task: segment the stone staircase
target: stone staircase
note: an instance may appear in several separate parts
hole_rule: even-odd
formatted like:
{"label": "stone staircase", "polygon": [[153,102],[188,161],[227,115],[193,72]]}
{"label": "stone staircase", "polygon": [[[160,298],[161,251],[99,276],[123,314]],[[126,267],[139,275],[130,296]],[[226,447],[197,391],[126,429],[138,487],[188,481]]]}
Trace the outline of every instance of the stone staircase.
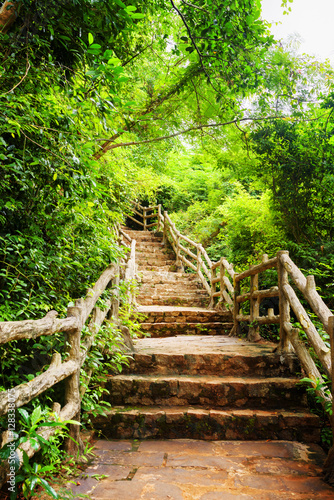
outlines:
{"label": "stone staircase", "polygon": [[319,418],[308,410],[305,389],[298,384],[300,368],[297,358],[291,354],[282,356],[275,352],[275,345],[268,342],[254,343],[227,336],[232,326],[231,313],[207,309],[208,297],[196,275],[172,271],[175,265],[175,257],[171,251],[163,247],[161,236],[147,231],[125,230],[137,243],[136,255],[140,285],[137,309],[146,316],[141,328],[151,337],[137,340],[132,361],[121,375],[110,375],[106,384],[112,409],[104,416],[94,418],[94,427],[101,430],[105,437],[117,439],[142,438],[185,438],[215,440],[289,440],[316,442],[320,441]]}

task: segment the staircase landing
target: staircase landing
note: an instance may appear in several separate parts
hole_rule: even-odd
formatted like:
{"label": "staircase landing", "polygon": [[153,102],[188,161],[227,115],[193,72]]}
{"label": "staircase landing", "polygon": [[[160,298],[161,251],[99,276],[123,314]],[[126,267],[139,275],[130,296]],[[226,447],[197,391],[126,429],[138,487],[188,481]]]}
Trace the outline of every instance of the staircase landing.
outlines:
{"label": "staircase landing", "polygon": [[[82,478],[76,478],[71,487],[75,498],[80,494],[86,494],[90,500],[289,500],[334,500],[334,489],[324,483],[321,478],[321,467],[326,455],[318,445],[283,441],[260,441],[256,442],[224,441],[209,442],[183,439],[164,441],[146,441],[134,440],[110,441],[100,440],[95,442],[96,460],[85,470]],[[97,476],[103,477],[98,481]]]}

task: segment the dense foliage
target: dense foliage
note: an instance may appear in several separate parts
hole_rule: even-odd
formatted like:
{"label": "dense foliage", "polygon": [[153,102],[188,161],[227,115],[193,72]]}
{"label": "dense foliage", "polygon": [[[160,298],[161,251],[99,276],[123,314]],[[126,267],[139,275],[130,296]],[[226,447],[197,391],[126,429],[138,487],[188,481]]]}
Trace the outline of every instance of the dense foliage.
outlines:
{"label": "dense foliage", "polygon": [[[83,295],[108,263],[116,260],[123,253],[114,238],[113,225],[124,220],[133,198],[146,204],[160,202],[172,215],[180,230],[203,243],[213,261],[224,255],[240,269],[258,261],[263,253],[274,255],[279,249],[289,249],[294,260],[307,272],[315,274],[327,303],[333,308],[334,229],[333,222],[334,170],[333,163],[334,106],[333,69],[308,56],[298,56],[293,46],[276,44],[261,16],[260,0],[207,0],[181,1],[63,0],[5,0],[0,10],[0,321],[42,317],[51,308],[63,314],[69,301]],[[49,363],[51,353],[63,346],[63,337],[39,342],[15,343],[0,351],[2,389],[28,379]],[[102,367],[103,359],[96,345],[88,362]],[[85,407],[92,410],[99,392],[89,389]],[[100,343],[112,338],[118,347],[117,333],[101,332]],[[110,363],[120,364],[125,361],[119,353]],[[33,403],[47,405],[47,400]]]}

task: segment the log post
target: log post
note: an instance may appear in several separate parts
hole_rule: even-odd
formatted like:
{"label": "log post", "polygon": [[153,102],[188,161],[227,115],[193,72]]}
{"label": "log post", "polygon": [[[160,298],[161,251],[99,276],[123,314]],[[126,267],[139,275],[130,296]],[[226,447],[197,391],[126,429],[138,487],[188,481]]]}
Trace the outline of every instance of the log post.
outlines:
{"label": "log post", "polygon": [[167,240],[167,223],[168,225],[167,216],[167,211],[164,211],[163,220],[163,240],[162,242],[163,246],[166,246]]}
{"label": "log post", "polygon": [[158,217],[157,228],[157,232],[161,231],[160,230],[161,220],[161,206],[159,203],[158,208]]}
{"label": "log post", "polygon": [[248,334],[248,341],[255,342],[260,341],[261,337],[259,332],[260,328],[258,323],[254,323],[259,316],[259,302],[258,297],[253,296],[254,292],[258,290],[259,275],[257,274],[255,275],[251,275],[250,280],[250,296],[249,300],[250,304],[250,326]]}
{"label": "log post", "polygon": [[233,279],[234,289],[234,299],[233,316],[233,320],[234,324],[232,332],[236,336],[240,335],[240,326],[239,322],[237,318],[239,314],[239,307],[240,309],[239,303],[236,298],[240,295],[240,281],[236,279],[235,275]]}
{"label": "log post", "polygon": [[224,260],[222,257],[220,260],[219,270],[220,278],[220,299],[218,303],[222,309],[223,311],[227,310],[227,308],[225,304],[224,295],[224,290],[228,291],[226,287],[224,277],[225,279],[225,267],[223,262]]}
{"label": "log post", "polygon": [[118,320],[119,315],[120,295],[119,291],[120,275],[120,268],[119,263],[116,267],[115,271],[115,275],[113,279],[112,280],[113,293],[112,304],[110,310],[110,319],[112,318],[116,320]]}
{"label": "log post", "polygon": [[[214,306],[215,298],[214,300],[214,295],[216,291],[216,283],[213,283],[213,281],[216,276],[215,268],[214,270],[213,268],[213,264],[211,267],[211,294],[209,308],[213,308]],[[198,253],[198,248],[197,250],[197,255]]]}
{"label": "log post", "polygon": [[[68,354],[68,358],[76,362],[78,367],[77,371],[66,379],[65,384],[65,404],[71,404],[79,409],[73,418],[73,419],[80,423],[81,398],[80,397],[80,370],[81,366],[80,359],[80,348],[81,332],[84,322],[84,303],[83,299],[80,299],[75,302],[75,307],[68,307],[68,316],[74,316],[77,321],[77,326],[67,334],[67,342],[68,346],[67,350]],[[80,425],[70,424],[69,427],[69,432],[70,438],[66,439],[65,445],[67,453],[75,457],[83,452],[83,444],[80,435]]]}
{"label": "log post", "polygon": [[177,230],[176,232],[176,262],[175,264],[176,268],[176,272],[183,272],[184,270],[184,269],[181,258],[180,247],[180,234]]}
{"label": "log post", "polygon": [[147,230],[147,216],[146,211],[147,213],[147,208],[145,207],[143,207],[143,225],[144,223],[143,229],[144,231]]}
{"label": "log post", "polygon": [[277,267],[278,277],[279,299],[280,328],[279,332],[280,340],[278,351],[283,352],[291,352],[292,348],[286,330],[285,332],[284,323],[290,323],[290,306],[289,302],[285,296],[283,286],[289,283],[288,278],[288,274],[281,259],[281,255],[289,255],[289,251],[280,251],[276,253],[278,258]]}
{"label": "log post", "polygon": [[[331,381],[331,391],[333,399],[332,400],[332,415],[334,415],[334,316],[330,316],[328,319],[328,332],[330,337],[331,353],[331,374],[332,372]],[[330,450],[326,460],[324,464],[323,472],[324,474],[324,478],[329,484],[334,485],[334,444]],[[332,427],[333,439],[334,437],[334,431],[333,418],[332,420]]]}

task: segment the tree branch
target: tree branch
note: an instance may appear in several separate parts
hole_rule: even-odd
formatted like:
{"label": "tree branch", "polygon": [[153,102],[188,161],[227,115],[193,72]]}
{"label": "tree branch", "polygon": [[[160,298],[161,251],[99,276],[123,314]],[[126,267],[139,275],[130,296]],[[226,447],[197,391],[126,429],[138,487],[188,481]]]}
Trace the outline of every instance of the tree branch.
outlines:
{"label": "tree branch", "polygon": [[[168,135],[142,141],[135,141],[120,143],[116,143],[103,148],[102,154],[110,150],[115,149],[121,147],[133,146],[151,143],[169,139],[188,133],[193,131],[200,130],[206,128],[215,128],[225,126],[236,123],[246,121],[251,121],[255,122],[264,121],[275,119],[284,118],[282,117],[275,116],[271,116],[266,118],[257,118],[259,119],[249,117],[243,118],[237,118],[233,120],[226,122],[217,123],[209,124],[204,124],[197,126],[188,128],[188,129]],[[106,141],[111,142],[107,139],[96,139],[99,141]]]}

